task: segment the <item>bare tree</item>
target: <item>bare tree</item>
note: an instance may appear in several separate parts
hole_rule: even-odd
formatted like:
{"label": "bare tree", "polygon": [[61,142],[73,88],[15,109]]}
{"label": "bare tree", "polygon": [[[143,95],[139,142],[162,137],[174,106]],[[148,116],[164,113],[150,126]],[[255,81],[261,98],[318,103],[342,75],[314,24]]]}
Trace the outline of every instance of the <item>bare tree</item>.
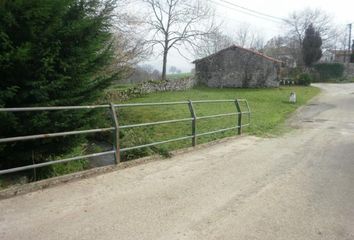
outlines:
{"label": "bare tree", "polygon": [[289,16],[284,22],[284,26],[287,31],[287,35],[291,41],[289,41],[291,44],[293,56],[301,66],[302,62],[302,55],[301,51],[306,30],[310,24],[313,24],[314,28],[319,32],[323,40],[324,46],[333,39],[334,36],[331,33],[333,28],[332,21],[332,17],[324,11],[317,9],[313,9],[308,8],[298,11],[292,12]]}
{"label": "bare tree", "polygon": [[242,23],[237,29],[235,33],[235,42],[238,46],[246,48],[249,48],[257,50],[261,50],[264,46],[264,38],[260,31],[253,28],[250,24],[246,23]]}
{"label": "bare tree", "polygon": [[343,50],[347,49],[348,45],[348,31],[347,26],[343,25],[345,26],[338,26],[333,29],[331,33],[332,38],[331,39],[330,43],[331,49],[337,50],[335,49]]}
{"label": "bare tree", "polygon": [[263,53],[267,55],[282,61],[286,63],[288,67],[296,67],[296,62],[295,57],[298,51],[296,47],[296,44],[293,39],[286,36],[276,36],[269,40],[265,45],[263,49]]}
{"label": "bare tree", "polygon": [[115,23],[112,29],[113,35],[113,39],[112,44],[115,50],[114,53],[114,60],[107,70],[108,71],[117,71],[118,68],[124,77],[128,77],[134,70],[137,64],[146,58],[148,54],[144,45],[145,41],[144,36],[141,32],[141,29],[143,29],[143,22],[133,14],[128,12],[128,8],[127,4],[130,3],[126,0],[121,0],[117,2],[119,10],[114,15],[115,19]]}
{"label": "bare tree", "polygon": [[243,47],[247,47],[248,44],[251,37],[250,24],[244,23],[242,23],[237,29],[235,35],[235,41],[238,46]]}
{"label": "bare tree", "polygon": [[139,83],[150,80],[156,80],[160,78],[160,74],[161,74],[158,70],[154,69],[153,66],[146,64],[144,65],[138,65],[133,68],[132,69],[130,76],[124,81],[127,83]]}
{"label": "bare tree", "polygon": [[216,29],[215,31],[207,35],[202,37],[202,38],[199,42],[197,47],[194,50],[196,56],[202,58],[217,52],[234,44],[234,40],[230,36],[223,34],[220,30]]}
{"label": "bare tree", "polygon": [[169,68],[169,72],[173,74],[177,72],[178,69],[174,66],[172,66]]}
{"label": "bare tree", "polygon": [[144,39],[138,38],[132,34],[128,34],[120,32],[116,32],[114,35],[114,41],[113,41],[115,52],[115,61],[113,61],[113,67],[130,67],[135,65],[146,57],[146,50],[143,45],[144,45]]}
{"label": "bare tree", "polygon": [[254,49],[258,51],[263,50],[264,46],[265,46],[265,42],[264,37],[260,32],[256,33],[256,31],[252,36],[251,43],[250,41],[249,48]]}
{"label": "bare tree", "polygon": [[152,68],[154,67],[148,64],[143,64],[143,65],[136,67],[139,68],[149,74],[153,74],[151,73],[156,69]]}
{"label": "bare tree", "polygon": [[213,11],[203,0],[196,0],[192,1],[188,0],[143,0],[149,8],[150,15],[147,19],[147,24],[149,25],[151,32],[151,37],[148,42],[152,47],[159,46],[162,48],[163,61],[162,68],[162,79],[166,80],[166,72],[168,52],[172,49],[176,49],[181,55],[180,47],[183,45],[195,46],[195,44],[200,37],[210,34],[215,28],[213,21]]}

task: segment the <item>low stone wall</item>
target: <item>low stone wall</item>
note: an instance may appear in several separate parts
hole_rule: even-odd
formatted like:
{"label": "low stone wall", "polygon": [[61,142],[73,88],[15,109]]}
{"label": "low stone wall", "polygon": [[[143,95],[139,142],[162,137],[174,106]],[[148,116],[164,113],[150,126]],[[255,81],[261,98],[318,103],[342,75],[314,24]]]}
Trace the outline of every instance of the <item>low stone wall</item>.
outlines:
{"label": "low stone wall", "polygon": [[181,79],[172,80],[160,81],[151,81],[145,82],[141,84],[138,86],[141,90],[142,92],[147,93],[157,92],[170,91],[181,91],[186,90],[192,88],[195,84],[194,78],[183,78]]}
{"label": "low stone wall", "polygon": [[173,80],[157,81],[147,81],[130,88],[122,90],[114,90],[107,92],[106,98],[110,101],[122,101],[127,100],[131,98],[138,97],[144,94],[156,92],[175,91],[183,91],[191,88],[196,85],[195,78],[191,77],[192,78],[185,78]]}

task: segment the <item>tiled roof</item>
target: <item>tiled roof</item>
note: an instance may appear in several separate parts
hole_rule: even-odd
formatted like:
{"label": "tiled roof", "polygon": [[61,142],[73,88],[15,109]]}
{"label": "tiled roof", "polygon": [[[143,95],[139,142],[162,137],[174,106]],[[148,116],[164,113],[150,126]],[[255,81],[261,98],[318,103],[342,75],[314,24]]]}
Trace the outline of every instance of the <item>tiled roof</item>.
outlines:
{"label": "tiled roof", "polygon": [[214,56],[218,55],[228,50],[233,49],[240,49],[245,51],[250,52],[254,54],[264,58],[271,61],[275,62],[282,63],[282,61],[271,57],[261,53],[255,50],[245,48],[235,45],[230,45],[232,46],[223,49],[215,53],[200,59],[193,61],[193,63],[199,62],[213,57]]}

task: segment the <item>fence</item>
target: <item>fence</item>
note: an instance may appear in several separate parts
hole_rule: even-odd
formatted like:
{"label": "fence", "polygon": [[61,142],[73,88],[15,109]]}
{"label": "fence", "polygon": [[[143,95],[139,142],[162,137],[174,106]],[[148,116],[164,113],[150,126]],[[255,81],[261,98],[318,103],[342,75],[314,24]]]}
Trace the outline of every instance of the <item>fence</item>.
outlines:
{"label": "fence", "polygon": [[[34,135],[12,137],[6,138],[0,138],[0,144],[5,143],[39,139],[63,136],[83,134],[103,132],[114,132],[114,141],[113,150],[79,156],[63,159],[49,161],[41,163],[18,167],[8,169],[0,170],[0,175],[10,173],[32,169],[47,166],[54,164],[89,158],[107,155],[114,154],[116,164],[120,163],[120,158],[121,152],[168,143],[181,140],[192,139],[192,146],[197,145],[197,138],[201,136],[237,129],[237,133],[241,135],[243,127],[249,126],[251,117],[251,112],[247,99],[237,99],[235,100],[205,100],[191,101],[193,100],[174,102],[146,103],[111,104],[103,105],[79,106],[64,106],[42,107],[10,108],[0,108],[0,112],[22,112],[45,111],[71,110],[84,109],[93,109],[104,108],[109,109],[111,114],[113,125],[113,127],[73,131],[50,133]],[[120,148],[119,130],[123,129],[148,126],[181,122],[187,122],[191,120],[191,135],[171,139],[147,144],[124,148]],[[119,126],[119,117],[117,114],[117,108],[119,108],[153,106],[161,106],[165,105],[187,105],[191,115],[190,118],[175,119],[153,122]],[[202,133],[197,133],[197,120],[223,117],[237,115],[235,126]],[[198,117],[193,104],[224,103],[231,102],[235,104],[235,112],[204,116]],[[248,119],[247,123],[243,124],[243,115],[247,115]],[[244,104],[248,111],[243,111],[240,103],[244,103]]]}

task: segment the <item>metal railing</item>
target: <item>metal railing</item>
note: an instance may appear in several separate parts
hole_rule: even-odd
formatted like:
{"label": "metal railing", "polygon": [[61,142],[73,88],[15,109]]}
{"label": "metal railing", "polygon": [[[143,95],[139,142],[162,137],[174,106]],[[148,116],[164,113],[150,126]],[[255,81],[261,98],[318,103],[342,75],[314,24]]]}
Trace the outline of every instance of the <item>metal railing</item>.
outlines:
{"label": "metal railing", "polygon": [[[171,102],[151,103],[139,103],[117,104],[84,106],[64,106],[42,107],[7,108],[0,108],[0,112],[23,112],[46,111],[70,110],[108,108],[111,114],[113,125],[112,127],[83,130],[60,132],[23,136],[19,136],[6,138],[0,138],[0,143],[6,143],[56,137],[63,136],[105,132],[114,132],[114,138],[113,149],[108,151],[72,157],[64,159],[47,161],[45,162],[7,169],[0,170],[0,175],[10,173],[32,169],[47,166],[54,164],[89,158],[113,154],[115,158],[115,163],[118,164],[121,159],[121,152],[168,143],[182,140],[191,139],[192,141],[192,146],[196,146],[198,137],[221,132],[238,129],[237,130],[238,135],[242,133],[242,128],[250,125],[251,113],[247,99],[237,99],[235,100],[202,100],[194,101],[190,100],[186,101]],[[191,135],[135,146],[123,148],[120,148],[120,144],[119,133],[121,129],[149,126],[182,122],[187,122],[191,120]],[[190,112],[191,117],[189,118],[174,119],[161,121],[133,124],[120,126],[118,113],[116,110],[121,108],[134,107],[163,106],[165,105],[187,105]],[[202,133],[197,133],[197,121],[203,119],[217,118],[236,115],[237,119],[235,126]],[[214,115],[202,116],[198,117],[193,104],[222,103],[227,103],[227,102],[235,104],[236,111],[231,113],[226,113]],[[243,124],[243,115],[247,114],[248,118],[247,123]],[[242,111],[241,102],[245,104],[247,111]]]}

